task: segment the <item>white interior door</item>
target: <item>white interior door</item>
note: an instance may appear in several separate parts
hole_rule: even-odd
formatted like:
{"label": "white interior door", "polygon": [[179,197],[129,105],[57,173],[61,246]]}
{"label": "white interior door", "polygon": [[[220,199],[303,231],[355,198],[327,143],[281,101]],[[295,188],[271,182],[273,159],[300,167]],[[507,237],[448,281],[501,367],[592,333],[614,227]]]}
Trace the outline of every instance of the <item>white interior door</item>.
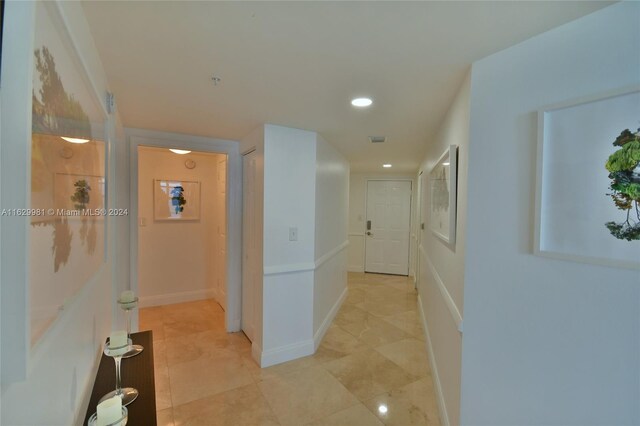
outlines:
{"label": "white interior door", "polygon": [[258,281],[257,276],[259,261],[257,257],[258,252],[257,223],[258,217],[256,209],[256,153],[252,152],[243,156],[243,220],[242,269],[242,330],[252,342],[255,338],[257,314],[256,298]]}
{"label": "white interior door", "polygon": [[218,162],[217,167],[217,194],[218,198],[217,209],[217,243],[218,253],[216,253],[216,260],[214,263],[218,271],[216,287],[217,287],[218,302],[226,312],[227,306],[226,302],[227,298],[226,284],[227,280],[226,268],[227,250],[227,240],[226,229],[227,225],[226,216],[227,199],[226,195],[227,173],[227,159],[224,155]]}
{"label": "white interior door", "polygon": [[411,200],[411,181],[389,181],[373,180],[367,182],[367,215],[365,243],[365,272],[371,272],[404,275],[408,275],[409,261],[410,218]]}

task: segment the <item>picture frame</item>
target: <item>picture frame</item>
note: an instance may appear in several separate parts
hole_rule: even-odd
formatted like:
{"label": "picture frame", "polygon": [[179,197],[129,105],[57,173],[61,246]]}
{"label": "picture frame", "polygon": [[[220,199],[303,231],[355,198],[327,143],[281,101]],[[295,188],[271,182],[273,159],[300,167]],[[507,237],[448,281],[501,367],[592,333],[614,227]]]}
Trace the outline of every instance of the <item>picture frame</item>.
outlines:
{"label": "picture frame", "polygon": [[429,226],[433,234],[450,246],[455,246],[456,230],[457,204],[457,145],[450,145],[440,157],[431,169],[429,174],[430,196],[430,213]]}
{"label": "picture frame", "polygon": [[[0,68],[1,70],[2,58],[2,54],[3,36],[4,18],[5,2],[4,0],[0,0]],[[1,72],[0,75],[0,88],[1,86],[1,80],[2,82],[1,76]]]}
{"label": "picture frame", "polygon": [[632,86],[547,106],[538,110],[538,129],[536,179],[535,220],[533,242],[533,253],[539,256],[593,264],[634,269],[640,269],[640,240],[627,241],[616,238],[606,226],[607,222],[624,220],[624,213],[619,210],[611,199],[610,178],[605,165],[610,155],[620,148],[612,144],[624,129],[636,130],[640,125],[640,86]]}
{"label": "picture frame", "polygon": [[28,308],[25,314],[28,332],[28,347],[36,350],[54,325],[77,300],[82,290],[96,280],[107,258],[107,219],[102,213],[107,206],[108,139],[106,134],[108,115],[101,94],[97,92],[91,75],[80,55],[76,41],[66,26],[59,5],[55,3],[39,2],[35,8],[35,25],[32,80],[31,110],[30,208],[38,213],[31,217],[28,234],[30,251],[29,264]]}
{"label": "picture frame", "polygon": [[177,179],[154,179],[153,183],[154,187],[154,220],[159,221],[198,221],[200,218],[200,182],[196,181],[188,181]]}

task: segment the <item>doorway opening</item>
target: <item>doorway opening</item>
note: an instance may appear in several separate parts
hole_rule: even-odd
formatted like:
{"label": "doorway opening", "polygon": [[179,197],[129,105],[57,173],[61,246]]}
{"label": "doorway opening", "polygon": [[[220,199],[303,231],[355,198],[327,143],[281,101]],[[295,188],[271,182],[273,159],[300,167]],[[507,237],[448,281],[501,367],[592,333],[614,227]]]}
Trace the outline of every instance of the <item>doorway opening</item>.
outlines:
{"label": "doorway opening", "polygon": [[[219,301],[226,331],[233,332],[240,330],[241,302],[241,253],[242,181],[241,160],[236,143],[231,141],[135,129],[131,129],[128,137],[130,148],[130,189],[129,244],[121,249],[129,253],[128,271],[131,289],[139,295],[140,307],[151,306],[205,299]],[[146,149],[158,150],[178,162],[175,177],[158,163],[154,165],[156,174],[148,175],[143,171],[140,177],[139,154]],[[161,243],[169,246],[175,255],[156,258],[152,267],[168,271],[167,276],[155,274],[157,278],[147,283],[140,270],[148,252],[162,251]],[[188,229],[210,217],[216,218],[211,232],[206,234],[210,241],[191,238]],[[171,242],[160,240],[139,241],[140,232],[146,232],[161,225],[170,230]],[[196,155],[213,159],[208,168],[212,171],[209,185],[203,185],[203,179],[196,172],[204,172],[206,160],[200,160]],[[224,201],[210,206],[202,199],[203,193]],[[194,286],[192,281],[194,272],[207,276],[205,285],[200,277],[199,286]],[[147,191],[147,198],[152,197],[145,208],[139,200],[140,190]],[[197,247],[201,247],[208,243],[212,249],[206,254],[193,254]],[[175,209],[177,205],[181,218],[169,217],[171,208]],[[139,319],[136,314],[132,319],[132,330],[138,330]],[[155,200],[162,197],[166,206],[156,206]],[[188,154],[177,154],[169,149],[187,150]],[[177,247],[181,247],[192,256],[183,256]],[[148,292],[147,288],[153,288],[155,293]],[[181,190],[176,190],[176,186],[182,186]],[[205,274],[208,267],[210,275]]]}
{"label": "doorway opening", "polygon": [[141,307],[158,306],[205,299],[214,299],[226,311],[227,253],[227,154],[179,150],[140,145],[138,149],[138,170],[137,260],[138,292]]}
{"label": "doorway opening", "polygon": [[243,173],[243,200],[242,215],[243,219],[242,252],[243,265],[242,272],[242,315],[241,324],[242,330],[251,342],[255,341],[260,322],[260,312],[258,304],[259,296],[261,251],[259,245],[261,241],[258,237],[260,218],[260,211],[258,207],[256,172],[257,152],[253,150],[242,155]]}

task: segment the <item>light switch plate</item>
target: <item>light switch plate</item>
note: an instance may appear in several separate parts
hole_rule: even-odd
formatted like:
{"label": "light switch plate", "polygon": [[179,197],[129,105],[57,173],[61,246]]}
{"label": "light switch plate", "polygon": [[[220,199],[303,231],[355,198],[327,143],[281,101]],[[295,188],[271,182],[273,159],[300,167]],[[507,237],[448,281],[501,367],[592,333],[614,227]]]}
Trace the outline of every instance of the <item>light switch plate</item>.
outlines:
{"label": "light switch plate", "polygon": [[289,230],[289,241],[297,241],[298,239],[298,228],[296,227],[290,227]]}

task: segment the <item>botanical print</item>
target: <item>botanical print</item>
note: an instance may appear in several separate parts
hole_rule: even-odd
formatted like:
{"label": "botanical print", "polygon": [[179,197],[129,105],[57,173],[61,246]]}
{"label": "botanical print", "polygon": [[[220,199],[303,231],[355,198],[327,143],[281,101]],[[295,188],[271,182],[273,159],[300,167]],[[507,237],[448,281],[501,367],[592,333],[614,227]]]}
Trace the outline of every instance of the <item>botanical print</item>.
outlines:
{"label": "botanical print", "polygon": [[32,129],[34,133],[51,134],[67,136],[87,135],[91,134],[91,123],[81,104],[75,99],[73,95],[66,92],[61,79],[57,71],[54,57],[45,45],[35,51],[35,65],[41,84],[39,91],[39,97],[33,92],[32,97],[33,102],[32,115]]}
{"label": "botanical print", "polygon": [[433,209],[437,212],[447,213],[449,208],[449,192],[447,178],[447,171],[446,166],[439,166],[437,170],[432,174],[433,184]]}
{"label": "botanical print", "polygon": [[75,190],[74,194],[70,197],[74,204],[75,208],[80,210],[84,210],[88,204],[90,200],[90,194],[91,188],[88,183],[86,179],[81,179],[74,183]]}
{"label": "botanical print", "polygon": [[536,236],[534,251],[538,254],[575,261],[621,267],[640,268],[640,256],[640,142],[637,128],[640,123],[640,92],[636,89],[622,89],[566,102],[540,110],[538,140]]}
{"label": "botanical print", "polygon": [[613,221],[607,222],[605,225],[614,237],[626,241],[640,240],[640,127],[636,133],[632,133],[629,129],[625,129],[614,141],[613,146],[621,147],[609,157],[605,166],[612,181],[609,188],[612,192],[608,194],[613,200],[618,209],[627,213],[625,221],[617,223]]}
{"label": "botanical print", "polygon": [[31,217],[30,246],[30,305],[29,309],[32,346],[42,336],[60,314],[62,308],[72,301],[79,290],[96,275],[104,261],[104,217],[94,213],[105,208],[105,144],[103,140],[105,119],[97,97],[87,79],[83,68],[67,38],[50,14],[52,9],[45,4],[39,4],[36,11],[37,30],[35,36],[32,102],[31,181],[30,209],[41,213]]}

